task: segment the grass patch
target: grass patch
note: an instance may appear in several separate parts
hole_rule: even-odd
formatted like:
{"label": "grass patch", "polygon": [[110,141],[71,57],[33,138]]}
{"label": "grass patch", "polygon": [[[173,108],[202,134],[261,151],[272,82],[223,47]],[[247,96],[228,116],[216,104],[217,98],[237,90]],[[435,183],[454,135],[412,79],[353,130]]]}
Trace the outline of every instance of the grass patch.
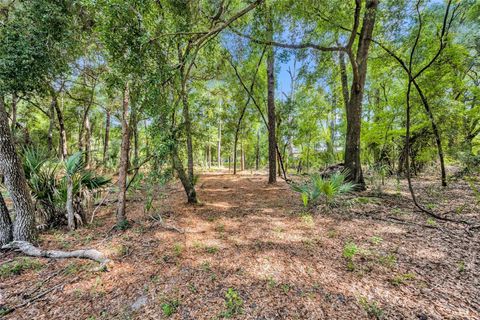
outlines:
{"label": "grass patch", "polygon": [[162,303],[161,307],[163,314],[167,317],[169,317],[176,313],[178,308],[180,304],[178,300],[172,300],[170,301],[169,301]]}
{"label": "grass patch", "polygon": [[4,278],[16,275],[19,275],[28,270],[40,270],[43,266],[38,260],[26,257],[6,263],[2,264],[0,267],[0,278]]}
{"label": "grass patch", "polygon": [[225,296],[225,306],[226,310],[221,313],[221,317],[226,318],[230,318],[243,312],[243,304],[244,304],[243,300],[235,289],[229,288],[226,293]]}

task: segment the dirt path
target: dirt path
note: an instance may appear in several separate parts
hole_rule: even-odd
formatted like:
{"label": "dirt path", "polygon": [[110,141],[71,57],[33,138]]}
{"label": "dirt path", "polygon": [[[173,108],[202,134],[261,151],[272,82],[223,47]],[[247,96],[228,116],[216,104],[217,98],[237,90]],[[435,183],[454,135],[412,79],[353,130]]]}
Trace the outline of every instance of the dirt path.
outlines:
{"label": "dirt path", "polygon": [[[114,207],[105,209],[100,215],[100,225],[63,236],[53,233],[43,236],[43,246],[50,247],[72,243],[79,247],[87,245],[101,249],[115,259],[114,267],[108,273],[93,273],[86,271],[87,262],[74,261],[71,273],[61,275],[50,284],[65,282],[63,290],[55,291],[44,300],[10,314],[7,318],[70,319],[163,319],[170,307],[173,319],[217,319],[225,315],[240,319],[366,319],[373,318],[398,319],[480,319],[479,287],[478,235],[467,237],[441,226],[421,227],[414,225],[395,224],[358,215],[347,203],[328,212],[313,215],[303,214],[299,199],[283,181],[274,186],[267,185],[265,175],[224,175],[208,174],[201,177],[197,187],[202,205],[192,206],[185,204],[184,195],[178,184],[171,187],[154,204],[166,224],[185,230],[182,234],[165,228],[144,214],[142,202],[130,202],[128,215],[134,222],[132,227],[123,233],[105,234],[111,225]],[[73,262],[45,262],[43,268],[3,280],[0,288],[4,303],[10,305],[22,299],[13,295]],[[404,207],[389,200],[371,200],[367,198],[353,207],[361,213],[387,211],[413,223],[419,222]]]}

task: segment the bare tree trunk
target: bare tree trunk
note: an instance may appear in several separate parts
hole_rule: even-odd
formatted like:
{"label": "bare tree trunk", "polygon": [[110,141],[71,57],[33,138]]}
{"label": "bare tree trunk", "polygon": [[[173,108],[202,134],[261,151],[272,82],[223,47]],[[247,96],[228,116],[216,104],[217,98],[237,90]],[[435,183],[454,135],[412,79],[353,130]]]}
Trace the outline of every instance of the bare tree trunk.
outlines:
{"label": "bare tree trunk", "polygon": [[105,166],[107,161],[109,145],[110,126],[111,118],[110,120],[111,114],[109,109],[106,110],[105,127],[104,137],[103,152],[103,165]]}
{"label": "bare tree trunk", "polygon": [[340,78],[341,80],[342,93],[345,109],[348,109],[349,97],[348,82],[348,78],[346,68],[345,57],[345,53],[342,51],[340,51],[339,54]]}
{"label": "bare tree trunk", "polygon": [[135,111],[133,122],[132,120],[132,132],[134,145],[133,156],[133,163],[134,167],[138,166],[139,160],[139,145],[138,126],[138,115]]}
{"label": "bare tree trunk", "polygon": [[198,203],[198,199],[197,198],[195,189],[193,184],[193,180],[190,180],[185,172],[183,165],[179,157],[175,146],[172,153],[172,158],[174,167],[177,172],[178,176],[187,195],[187,202],[193,204]]}
{"label": "bare tree trunk", "polygon": [[47,140],[47,147],[49,151],[52,150],[53,150],[53,132],[55,125],[55,109],[54,104],[55,102],[53,98],[52,100],[49,109],[49,126]]}
{"label": "bare tree trunk", "polygon": [[[267,63],[268,95],[267,99],[268,113],[268,138],[269,144],[268,148],[269,152],[269,176],[268,183],[276,183],[276,125],[275,102],[275,77],[274,66],[275,60],[273,47],[269,47],[267,55]],[[267,31],[270,41],[274,40],[273,39],[273,28],[271,18],[270,16],[267,27]]]}
{"label": "bare tree trunk", "polygon": [[22,165],[17,155],[8,124],[8,116],[6,112],[3,97],[0,97],[0,171],[4,176],[6,186],[11,196],[15,213],[15,219],[13,229],[13,236],[14,240],[27,241],[34,241],[36,237],[35,221],[34,216],[34,208]]}
{"label": "bare tree trunk", "polygon": [[244,171],[245,169],[245,161],[244,157],[245,157],[243,145],[243,140],[240,145],[241,157],[240,161],[241,163],[241,171]]}
{"label": "bare tree trunk", "polygon": [[358,189],[365,189],[365,183],[362,170],[360,156],[360,141],[361,127],[362,103],[367,70],[367,62],[369,49],[375,23],[376,9],[378,4],[378,0],[368,0],[366,4],[366,9],[364,14],[363,23],[359,38],[357,52],[354,60],[352,55],[350,58],[354,73],[348,106],[346,110],[347,122],[347,127],[345,153],[345,166],[349,171],[348,179],[356,183]]}
{"label": "bare tree trunk", "polygon": [[222,131],[222,123],[220,120],[219,122],[218,137],[217,154],[217,165],[220,169],[222,167],[221,150]]}
{"label": "bare tree trunk", "polygon": [[73,183],[72,178],[68,173],[67,176],[67,199],[66,203],[67,215],[67,221],[69,230],[74,230],[75,228],[75,212],[73,204]]}
{"label": "bare tree trunk", "polygon": [[260,130],[257,130],[257,134],[256,151],[256,156],[255,167],[257,171],[259,170],[260,154]]}
{"label": "bare tree trunk", "polygon": [[85,122],[85,162],[86,168],[89,168],[90,166],[91,154],[91,133],[92,133],[90,121],[88,116],[87,115]]}
{"label": "bare tree trunk", "polygon": [[54,107],[56,112],[59,125],[60,143],[59,145],[60,149],[60,156],[61,160],[65,160],[67,157],[68,152],[67,149],[67,138],[63,115],[62,111],[59,106],[57,97],[56,93],[55,93],[52,88],[52,103]]}
{"label": "bare tree trunk", "polygon": [[126,199],[126,185],[128,169],[130,143],[129,124],[129,87],[127,82],[124,89],[123,101],[122,116],[122,135],[121,148],[119,169],[118,184],[119,189],[118,194],[117,212],[116,213],[117,227],[122,229],[125,225],[126,219],[125,215]]}
{"label": "bare tree trunk", "polygon": [[185,128],[187,147],[187,165],[188,179],[193,182],[194,176],[194,171],[193,150],[192,135],[191,126],[191,122],[189,110],[188,92],[187,91],[186,84],[185,81],[182,85],[182,93],[181,91],[183,106],[184,124]]}
{"label": "bare tree trunk", "polygon": [[11,242],[13,240],[12,229],[12,224],[8,209],[1,193],[0,194],[0,247],[6,244]]}

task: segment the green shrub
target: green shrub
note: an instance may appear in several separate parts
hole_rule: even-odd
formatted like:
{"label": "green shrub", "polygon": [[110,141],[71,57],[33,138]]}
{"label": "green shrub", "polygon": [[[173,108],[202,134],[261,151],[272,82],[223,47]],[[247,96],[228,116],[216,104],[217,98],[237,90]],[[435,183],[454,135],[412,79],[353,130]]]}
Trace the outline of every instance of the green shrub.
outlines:
{"label": "green shrub", "polygon": [[225,304],[226,310],[222,313],[222,317],[226,318],[230,318],[235,315],[240,314],[243,312],[243,301],[237,291],[231,288],[229,288],[226,293],[225,296]]}
{"label": "green shrub", "polygon": [[296,184],[291,185],[292,190],[301,194],[301,198],[304,206],[306,207],[317,204],[322,197],[325,204],[330,205],[334,202],[335,198],[342,194],[351,192],[355,187],[356,185],[351,182],[346,182],[347,171],[342,172],[337,172],[330,176],[330,178],[322,178],[320,175],[316,174],[310,176],[310,181],[302,185]]}
{"label": "green shrub", "polygon": [[180,304],[179,304],[178,300],[171,300],[173,301],[168,301],[162,304],[161,306],[163,314],[167,317],[169,317],[176,313],[178,308]]}

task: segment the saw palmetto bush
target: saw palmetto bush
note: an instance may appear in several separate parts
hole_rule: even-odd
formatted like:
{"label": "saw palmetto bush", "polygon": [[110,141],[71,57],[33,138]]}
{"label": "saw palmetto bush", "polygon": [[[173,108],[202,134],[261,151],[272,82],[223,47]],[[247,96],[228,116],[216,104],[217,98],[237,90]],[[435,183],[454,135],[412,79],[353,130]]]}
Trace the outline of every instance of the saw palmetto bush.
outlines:
{"label": "saw palmetto bush", "polygon": [[314,206],[323,200],[324,204],[329,206],[335,203],[335,200],[339,195],[351,192],[355,187],[354,183],[346,181],[346,177],[349,173],[345,170],[341,172],[337,171],[327,178],[323,178],[318,174],[311,175],[309,181],[303,184],[292,184],[291,189],[301,194],[304,207]]}
{"label": "saw palmetto bush", "polygon": [[35,149],[26,149],[23,153],[23,163],[24,169],[28,183],[35,201],[35,207],[39,218],[44,225],[50,227],[65,224],[66,218],[69,182],[70,180],[72,205],[78,220],[83,218],[82,202],[85,198],[86,192],[91,192],[104,186],[110,182],[110,179],[97,175],[92,171],[85,168],[84,158],[83,154],[79,152],[72,155],[62,162],[57,159],[49,158],[45,152]]}

